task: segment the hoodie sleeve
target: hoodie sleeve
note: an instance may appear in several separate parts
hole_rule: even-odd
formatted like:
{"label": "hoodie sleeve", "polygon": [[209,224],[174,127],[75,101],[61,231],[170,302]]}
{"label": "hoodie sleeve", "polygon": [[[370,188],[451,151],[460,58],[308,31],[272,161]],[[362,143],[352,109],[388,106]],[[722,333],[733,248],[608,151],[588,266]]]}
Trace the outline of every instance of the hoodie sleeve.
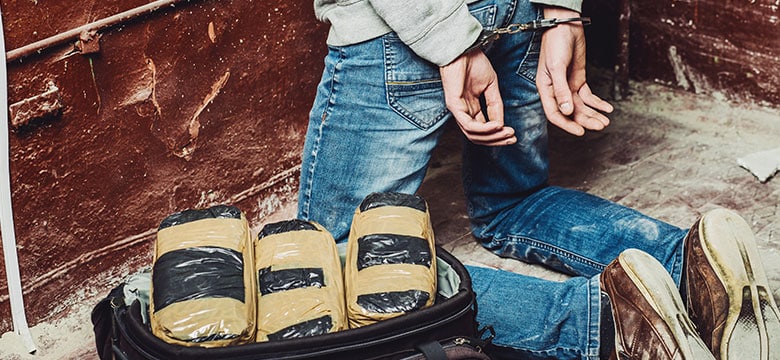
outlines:
{"label": "hoodie sleeve", "polygon": [[481,24],[469,12],[465,1],[439,0],[369,0],[375,11],[400,38],[406,44],[417,54],[421,57],[440,66],[450,63],[477,40],[482,30]]}

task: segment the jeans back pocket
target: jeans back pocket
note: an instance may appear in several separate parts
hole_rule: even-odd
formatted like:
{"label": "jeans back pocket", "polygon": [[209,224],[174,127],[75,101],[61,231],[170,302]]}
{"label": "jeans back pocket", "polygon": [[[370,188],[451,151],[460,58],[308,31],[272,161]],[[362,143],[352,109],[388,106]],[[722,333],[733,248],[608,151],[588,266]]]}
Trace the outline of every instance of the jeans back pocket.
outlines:
{"label": "jeans back pocket", "polygon": [[385,56],[385,81],[388,105],[398,114],[414,125],[426,131],[449,114],[446,105],[439,71],[437,66],[419,57],[395,35],[391,33],[383,37],[383,41]]}
{"label": "jeans back pocket", "polygon": [[[385,80],[388,104],[395,112],[420,129],[427,130],[450,114],[447,109],[438,66],[423,59],[417,55],[393,32],[383,37],[385,64]],[[485,29],[493,29],[495,26],[497,9],[495,4],[491,4],[470,9],[471,15],[478,19]]]}

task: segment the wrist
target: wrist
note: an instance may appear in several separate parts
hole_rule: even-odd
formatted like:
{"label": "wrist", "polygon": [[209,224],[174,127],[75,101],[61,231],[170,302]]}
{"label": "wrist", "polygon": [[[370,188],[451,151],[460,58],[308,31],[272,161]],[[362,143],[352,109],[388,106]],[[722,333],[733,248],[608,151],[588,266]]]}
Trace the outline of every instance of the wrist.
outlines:
{"label": "wrist", "polygon": [[555,6],[544,6],[543,12],[544,18],[562,18],[579,17],[580,13],[576,11],[567,8]]}

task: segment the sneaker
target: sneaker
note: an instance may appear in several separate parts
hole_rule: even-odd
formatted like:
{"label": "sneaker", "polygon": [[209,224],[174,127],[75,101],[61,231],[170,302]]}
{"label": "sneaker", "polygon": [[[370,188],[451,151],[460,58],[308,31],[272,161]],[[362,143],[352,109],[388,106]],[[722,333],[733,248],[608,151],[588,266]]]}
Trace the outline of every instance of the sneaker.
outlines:
{"label": "sneaker", "polygon": [[780,312],[773,297],[758,251],[753,234],[748,224],[736,213],[722,208],[707,213],[691,228],[685,241],[685,269],[681,286],[686,302],[687,309],[702,338],[719,360],[749,359],[774,360],[780,359]]}
{"label": "sneaker", "polygon": [[656,259],[644,252],[634,249],[627,249],[606,267],[600,278],[602,290],[609,297],[615,329],[614,352],[610,355],[610,359],[697,360],[715,359],[710,351],[698,335],[688,317],[676,286],[668,273]]}

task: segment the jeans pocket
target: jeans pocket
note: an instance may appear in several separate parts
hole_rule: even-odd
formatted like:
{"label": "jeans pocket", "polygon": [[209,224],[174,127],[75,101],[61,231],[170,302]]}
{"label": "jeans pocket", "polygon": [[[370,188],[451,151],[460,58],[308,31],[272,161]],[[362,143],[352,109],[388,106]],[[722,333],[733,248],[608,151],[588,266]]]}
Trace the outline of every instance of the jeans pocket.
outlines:
{"label": "jeans pocket", "polygon": [[[427,130],[450,114],[446,106],[439,70],[437,66],[419,57],[393,33],[383,36],[383,41],[385,56],[385,80],[388,104],[395,112],[420,129]],[[486,29],[494,29],[497,15],[497,8],[495,4],[472,8],[470,12],[482,25]]]}
{"label": "jeans pocket", "polygon": [[[516,73],[530,81],[531,83],[535,83],[535,81],[539,60],[542,32],[540,31],[533,31],[531,34],[531,38],[528,49],[517,70]],[[542,18],[541,10],[538,13],[537,20]]]}
{"label": "jeans pocket", "polygon": [[388,105],[398,114],[420,129],[427,130],[448,115],[439,71],[437,66],[419,57],[395,35],[391,33],[383,37],[383,42],[385,54],[385,81]]}
{"label": "jeans pocket", "polygon": [[495,4],[482,5],[480,1],[476,3],[472,4],[469,7],[470,14],[478,20],[481,24],[485,30],[494,30],[496,26],[496,20],[498,9],[497,5]]}

